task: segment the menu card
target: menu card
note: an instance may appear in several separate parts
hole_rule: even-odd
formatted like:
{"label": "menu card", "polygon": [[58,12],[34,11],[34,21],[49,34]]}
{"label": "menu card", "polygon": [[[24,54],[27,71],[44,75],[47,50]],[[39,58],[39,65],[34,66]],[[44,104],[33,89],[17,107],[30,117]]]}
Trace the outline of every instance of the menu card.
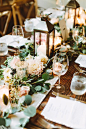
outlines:
{"label": "menu card", "polygon": [[75,63],[81,64],[80,65],[80,67],[82,67],[86,68],[86,55],[80,54],[76,60],[75,59]]}
{"label": "menu card", "polygon": [[63,19],[59,21],[60,28],[61,30],[62,36],[64,40],[65,41],[66,41],[69,35],[68,36],[68,31],[66,25],[65,19]]}
{"label": "menu card", "polygon": [[59,97],[53,98],[55,97],[50,97],[50,98],[47,104],[41,114],[47,119],[54,122],[64,125],[68,127],[74,128],[77,129],[86,129],[86,104],[80,102],[75,100],[72,100],[64,98],[57,96]]}

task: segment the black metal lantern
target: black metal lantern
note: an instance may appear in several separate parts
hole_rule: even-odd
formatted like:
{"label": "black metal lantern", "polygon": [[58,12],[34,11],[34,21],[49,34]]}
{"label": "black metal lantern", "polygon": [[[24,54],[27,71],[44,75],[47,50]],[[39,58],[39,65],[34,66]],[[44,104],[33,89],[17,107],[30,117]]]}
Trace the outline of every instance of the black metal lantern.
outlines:
{"label": "black metal lantern", "polygon": [[[49,22],[46,17],[42,17],[40,22],[38,23],[34,29],[34,54],[36,55],[37,54],[37,50],[40,45],[42,45],[42,39],[41,41],[42,37],[42,33],[46,35],[46,40],[45,45],[46,49],[45,52],[46,50],[46,57],[47,55],[50,59],[51,56],[53,56],[54,48],[54,42],[55,32],[54,25]],[[39,33],[39,42],[37,45],[36,38],[36,33]],[[53,38],[52,42],[52,46],[50,46],[50,36],[52,33],[52,40]],[[43,49],[41,50],[45,49],[44,47],[43,45],[41,49]]]}
{"label": "black metal lantern", "polygon": [[68,9],[68,18],[69,16],[69,9],[74,9],[75,10],[74,21],[73,27],[75,27],[76,15],[76,9],[80,7],[79,3],[75,0],[70,0],[65,7],[65,11],[67,7]]}

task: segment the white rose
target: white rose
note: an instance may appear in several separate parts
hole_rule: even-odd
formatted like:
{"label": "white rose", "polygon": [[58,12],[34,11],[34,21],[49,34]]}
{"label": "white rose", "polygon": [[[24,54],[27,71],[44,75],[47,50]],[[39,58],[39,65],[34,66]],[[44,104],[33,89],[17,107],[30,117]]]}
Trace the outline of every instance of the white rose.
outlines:
{"label": "white rose", "polygon": [[13,71],[11,69],[7,67],[7,68],[4,69],[3,75],[9,74]]}
{"label": "white rose", "polygon": [[12,79],[12,75],[11,74],[8,74],[4,75],[4,81],[6,82],[10,82],[8,81]]}

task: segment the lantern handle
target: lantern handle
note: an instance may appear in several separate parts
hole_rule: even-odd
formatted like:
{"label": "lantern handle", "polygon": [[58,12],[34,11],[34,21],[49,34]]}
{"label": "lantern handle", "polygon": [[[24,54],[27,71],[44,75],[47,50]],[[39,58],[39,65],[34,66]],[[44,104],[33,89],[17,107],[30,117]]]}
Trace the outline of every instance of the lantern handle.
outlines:
{"label": "lantern handle", "polygon": [[42,22],[43,21],[45,21],[50,18],[49,17],[47,17],[53,13],[49,13],[47,16],[41,17]]}

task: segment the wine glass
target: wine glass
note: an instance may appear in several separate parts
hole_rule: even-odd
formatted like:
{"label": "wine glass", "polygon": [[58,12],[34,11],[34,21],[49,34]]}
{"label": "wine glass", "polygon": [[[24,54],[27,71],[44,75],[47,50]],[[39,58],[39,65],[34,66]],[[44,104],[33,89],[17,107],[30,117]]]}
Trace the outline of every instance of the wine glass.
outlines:
{"label": "wine glass", "polygon": [[16,25],[12,27],[12,33],[14,41],[16,44],[15,44],[18,49],[19,52],[20,46],[20,41],[21,43],[23,36],[24,38],[24,34],[23,29],[21,25]]}
{"label": "wine glass", "polygon": [[55,57],[54,55],[53,64],[53,74],[57,76],[57,79],[59,79],[59,83],[54,85],[55,87],[54,86],[52,90],[58,93],[62,93],[65,92],[65,87],[64,86],[60,84],[60,76],[65,74],[67,72],[69,64],[68,56],[65,54],[67,53],[61,52],[57,53],[56,53]]}
{"label": "wine glass", "polygon": [[85,31],[83,26],[75,26],[75,28],[73,30],[73,37],[74,41],[78,44],[77,45],[81,42],[82,42],[83,39],[85,35]]}

